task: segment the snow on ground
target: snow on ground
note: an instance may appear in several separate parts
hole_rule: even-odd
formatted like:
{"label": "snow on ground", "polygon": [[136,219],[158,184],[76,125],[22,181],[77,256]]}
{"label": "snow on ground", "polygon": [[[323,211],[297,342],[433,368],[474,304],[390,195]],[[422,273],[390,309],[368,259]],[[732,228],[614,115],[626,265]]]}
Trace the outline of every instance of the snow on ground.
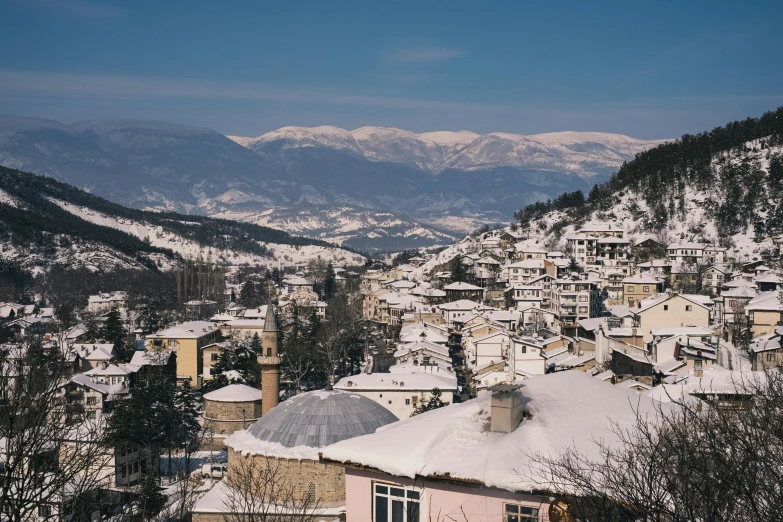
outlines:
{"label": "snow on ground", "polygon": [[[26,246],[13,245],[7,242],[0,242],[0,258],[14,261],[36,274],[42,273],[49,267],[56,264],[76,268],[86,268],[92,272],[120,269],[143,268],[136,260],[116,250],[101,244],[95,243],[64,235],[54,235],[51,240],[56,244],[53,251],[39,251]],[[173,268],[173,262],[164,255],[155,253],[144,253],[145,257],[156,263],[159,268],[166,270]]]}
{"label": "snow on ground", "polygon": [[154,246],[169,249],[187,258],[194,258],[211,254],[213,260],[230,265],[240,265],[245,264],[267,266],[288,266],[301,264],[318,257],[331,261],[338,266],[359,266],[365,262],[362,256],[336,248],[309,245],[301,246],[259,242],[260,245],[266,246],[273,255],[271,258],[227,249],[209,248],[170,232],[163,227],[129,219],[110,216],[94,210],[51,198],[49,199],[65,210],[83,219],[96,224],[116,229],[150,242]]}
{"label": "snow on ground", "polygon": [[5,204],[14,207],[18,207],[16,200],[9,194],[6,192],[0,189],[0,204]]}

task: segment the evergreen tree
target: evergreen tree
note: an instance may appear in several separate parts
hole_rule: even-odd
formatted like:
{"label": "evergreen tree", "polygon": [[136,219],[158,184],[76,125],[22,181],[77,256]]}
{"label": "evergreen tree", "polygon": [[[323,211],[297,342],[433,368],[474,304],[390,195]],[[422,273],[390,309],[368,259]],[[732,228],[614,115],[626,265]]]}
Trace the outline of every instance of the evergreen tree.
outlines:
{"label": "evergreen tree", "polygon": [[117,307],[113,306],[107,315],[101,331],[101,337],[106,341],[113,344],[118,356],[121,361],[130,361],[130,355],[126,349],[126,340],[127,332],[123,324],[121,314]]}
{"label": "evergreen tree", "polygon": [[249,280],[244,284],[240,293],[239,300],[240,304],[248,308],[257,308],[260,304],[259,296],[256,290],[255,284],[253,281]]}
{"label": "evergreen tree", "polygon": [[101,323],[94,317],[90,317],[85,320],[85,337],[86,341],[92,343],[96,342],[102,338],[102,331],[103,329]]}
{"label": "evergreen tree", "polygon": [[158,514],[162,511],[166,504],[167,498],[163,492],[163,488],[159,486],[153,474],[145,471],[141,476],[138,488],[138,510],[132,517],[133,522],[144,522],[155,519]]}
{"label": "evergreen tree", "polygon": [[467,282],[468,277],[466,269],[459,256],[456,256],[452,261],[450,265],[451,279],[452,282]]}
{"label": "evergreen tree", "polygon": [[583,271],[581,266],[575,258],[571,258],[568,267],[567,265],[567,270],[570,272],[579,272]]}
{"label": "evergreen tree", "polygon": [[253,352],[258,355],[262,355],[262,343],[260,337],[256,331],[251,338],[250,349]]}
{"label": "evergreen tree", "polygon": [[186,380],[182,387],[178,388],[173,399],[174,410],[176,413],[176,426],[175,436],[172,438],[178,447],[192,448],[198,443],[201,433],[201,427],[198,421],[198,401],[193,391]]}
{"label": "evergreen tree", "polygon": [[442,393],[439,388],[435,388],[431,391],[432,397],[427,401],[422,399],[419,404],[411,415],[411,417],[418,415],[422,413],[443,407],[448,405],[450,403],[443,402],[441,398]]}
{"label": "evergreen tree", "polygon": [[158,311],[150,306],[144,305],[141,310],[140,315],[140,323],[143,330],[147,332],[156,332],[163,327],[163,319]]}
{"label": "evergreen tree", "polygon": [[337,289],[337,285],[335,273],[334,268],[330,261],[327,266],[326,275],[323,284],[323,290],[324,300],[328,302],[331,300]]}

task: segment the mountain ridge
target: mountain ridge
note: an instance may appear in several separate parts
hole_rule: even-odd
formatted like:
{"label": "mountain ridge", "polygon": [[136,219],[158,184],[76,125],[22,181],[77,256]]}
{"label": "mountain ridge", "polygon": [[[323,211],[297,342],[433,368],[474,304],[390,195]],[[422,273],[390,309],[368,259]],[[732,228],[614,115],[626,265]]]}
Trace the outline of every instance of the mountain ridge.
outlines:
{"label": "mountain ridge", "polygon": [[[441,131],[417,134],[397,129],[364,126],[351,132],[335,127],[306,128],[287,127],[266,135],[266,139],[230,139],[208,128],[138,120],[88,120],[68,126],[51,120],[0,117],[0,165],[49,176],[127,206],[156,211],[221,216],[283,228],[366,250],[406,249],[432,245],[433,240],[442,246],[463,235],[468,224],[507,222],[520,205],[553,197],[565,191],[584,190],[605,179],[638,151],[656,143],[616,135],[565,132],[538,135],[537,141],[520,135]],[[322,227],[338,211],[354,221],[339,220],[331,229]],[[385,231],[377,225],[388,221],[390,212],[399,224]]]}

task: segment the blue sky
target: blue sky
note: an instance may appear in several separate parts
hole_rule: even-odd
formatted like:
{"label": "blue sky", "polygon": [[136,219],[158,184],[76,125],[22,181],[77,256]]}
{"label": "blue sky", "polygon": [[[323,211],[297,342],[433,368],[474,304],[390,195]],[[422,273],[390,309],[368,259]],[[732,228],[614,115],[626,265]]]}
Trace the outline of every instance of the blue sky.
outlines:
{"label": "blue sky", "polygon": [[667,2],[352,2],[346,1],[292,2],[220,1],[0,0],[0,113],[55,119],[66,123],[95,118],[153,119],[210,127],[227,134],[256,135],[286,125],[333,125],[351,129],[366,125],[394,126],[418,132],[446,129],[529,134],[562,130],[619,132],[642,138],[668,138],[760,114],[783,104],[783,69],[778,62],[783,42],[783,2]]}

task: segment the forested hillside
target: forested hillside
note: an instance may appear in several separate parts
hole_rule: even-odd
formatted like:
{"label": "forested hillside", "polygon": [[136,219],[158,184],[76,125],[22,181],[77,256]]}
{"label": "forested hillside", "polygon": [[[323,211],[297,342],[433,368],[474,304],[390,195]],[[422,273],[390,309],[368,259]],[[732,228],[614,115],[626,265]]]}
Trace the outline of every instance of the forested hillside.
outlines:
{"label": "forested hillside", "polygon": [[[162,266],[179,256],[189,257],[208,250],[224,256],[223,262],[227,264],[246,262],[253,262],[265,258],[271,260],[275,257],[274,248],[281,245],[285,251],[304,248],[322,251],[337,250],[327,242],[294,236],[271,228],[234,221],[173,213],[158,213],[128,208],[108,201],[51,178],[0,167],[0,243],[4,244],[3,257],[12,252],[35,255],[35,265],[45,264],[45,259],[61,257],[64,251],[81,250],[84,258],[106,255],[110,257],[125,256],[119,266],[130,267],[137,263],[151,268]],[[342,251],[348,257],[359,257],[354,254]]]}
{"label": "forested hillside", "polygon": [[594,186],[586,198],[580,191],[563,194],[554,200],[530,205],[516,213],[515,217],[523,228],[533,227],[532,233],[552,240],[570,226],[574,227],[591,220],[616,221],[634,229],[628,232],[670,232],[674,240],[700,236],[730,244],[733,236],[742,235],[760,239],[779,229],[783,223],[783,107],[757,118],[750,118],[695,135],[686,135],[679,139],[637,154],[635,159],[622,165],[609,181]]}

